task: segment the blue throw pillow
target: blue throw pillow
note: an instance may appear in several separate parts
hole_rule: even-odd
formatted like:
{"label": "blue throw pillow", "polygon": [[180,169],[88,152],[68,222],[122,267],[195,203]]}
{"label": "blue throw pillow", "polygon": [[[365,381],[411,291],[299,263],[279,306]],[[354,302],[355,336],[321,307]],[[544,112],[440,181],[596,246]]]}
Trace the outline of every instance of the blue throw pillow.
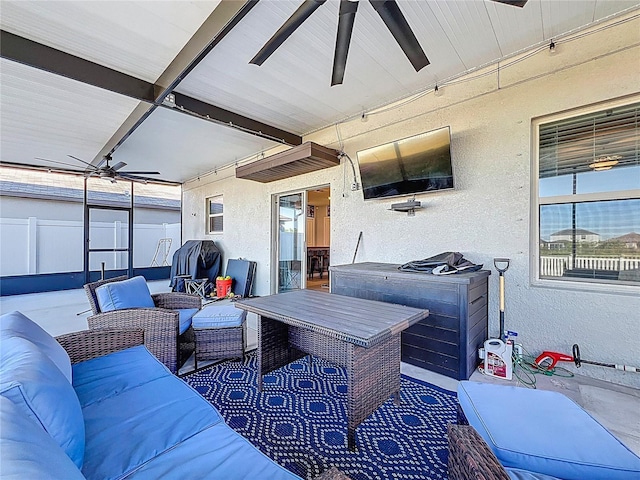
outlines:
{"label": "blue throw pillow", "polygon": [[67,353],[61,345],[50,335],[38,325],[30,319],[18,311],[5,314],[0,317],[0,335],[3,339],[10,337],[20,337],[30,341],[38,347],[61,371],[70,382],[72,382],[72,369],[70,359]]}
{"label": "blue throw pillow", "polygon": [[96,295],[99,307],[102,312],[134,308],[153,308],[155,305],[152,298],[145,279],[141,276],[137,276],[130,279],[116,282],[112,282],[102,285],[96,289]]}
{"label": "blue throw pillow", "polygon": [[1,474],[2,478],[31,479],[41,479],[50,478],[70,480],[83,480],[83,476],[78,468],[39,423],[26,415],[10,400],[0,395],[0,450],[2,454]]}
{"label": "blue throw pillow", "polygon": [[20,337],[3,338],[0,354],[0,395],[12,401],[22,413],[38,422],[79,468],[83,466],[85,447],[85,423],[78,398],[72,386],[55,364],[32,343]]}

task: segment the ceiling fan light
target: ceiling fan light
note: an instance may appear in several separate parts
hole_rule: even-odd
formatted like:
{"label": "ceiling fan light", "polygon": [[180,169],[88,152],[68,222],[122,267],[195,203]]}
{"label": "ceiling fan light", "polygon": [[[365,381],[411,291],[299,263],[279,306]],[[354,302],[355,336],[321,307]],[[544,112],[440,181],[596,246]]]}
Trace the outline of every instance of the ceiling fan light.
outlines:
{"label": "ceiling fan light", "polygon": [[597,158],[596,161],[587,166],[595,171],[599,171],[608,170],[617,165],[622,156],[618,155],[614,155],[608,156]]}

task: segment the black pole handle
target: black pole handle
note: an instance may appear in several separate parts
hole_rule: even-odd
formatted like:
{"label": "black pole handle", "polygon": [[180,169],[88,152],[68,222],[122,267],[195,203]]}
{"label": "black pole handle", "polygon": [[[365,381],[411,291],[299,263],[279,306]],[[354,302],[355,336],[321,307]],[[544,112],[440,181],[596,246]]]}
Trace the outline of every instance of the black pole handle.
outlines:
{"label": "black pole handle", "polygon": [[573,355],[574,359],[574,362],[577,368],[580,368],[581,366],[580,350],[578,344],[574,344],[572,350]]}

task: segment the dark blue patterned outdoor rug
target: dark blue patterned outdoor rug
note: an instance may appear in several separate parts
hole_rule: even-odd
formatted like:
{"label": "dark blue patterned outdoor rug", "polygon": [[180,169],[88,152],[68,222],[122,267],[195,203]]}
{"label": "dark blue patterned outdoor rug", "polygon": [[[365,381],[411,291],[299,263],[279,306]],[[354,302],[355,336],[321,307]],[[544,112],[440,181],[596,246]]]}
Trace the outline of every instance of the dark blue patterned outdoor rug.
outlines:
{"label": "dark blue patterned outdoor rug", "polygon": [[310,479],[334,465],[354,480],[373,479],[391,480],[410,479],[447,479],[447,444],[446,425],[456,421],[456,397],[454,393],[403,375],[401,383],[401,405],[396,406],[391,398],[356,429],[357,450],[353,452],[347,449],[346,400],[346,375],[344,370],[314,357],[313,372],[309,372],[308,359],[299,360],[265,376],[263,392],[258,394],[256,386],[256,356],[252,353],[243,362],[227,361],[182,377],[218,409],[228,424],[276,462],[303,478]]}

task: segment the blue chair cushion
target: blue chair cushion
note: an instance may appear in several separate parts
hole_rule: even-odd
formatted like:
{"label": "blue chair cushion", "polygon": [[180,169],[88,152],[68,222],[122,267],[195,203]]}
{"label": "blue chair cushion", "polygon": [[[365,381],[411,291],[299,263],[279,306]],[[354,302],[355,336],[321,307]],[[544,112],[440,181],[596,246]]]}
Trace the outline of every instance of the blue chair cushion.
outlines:
{"label": "blue chair cushion", "polygon": [[192,319],[195,314],[200,310],[196,308],[194,309],[178,309],[177,311],[179,314],[179,333],[182,334],[192,325]]}
{"label": "blue chair cushion", "polygon": [[94,403],[99,402],[128,390],[135,388],[159,378],[172,376],[171,372],[144,346],[140,345],[82,362],[73,365],[73,386],[83,408]]}
{"label": "blue chair cushion", "polygon": [[95,292],[99,307],[102,312],[134,308],[154,308],[155,306],[145,279],[141,276],[137,276],[130,279],[116,282],[107,283],[98,287]]}
{"label": "blue chair cushion", "polygon": [[20,337],[26,339],[32,343],[55,364],[70,382],[72,381],[72,369],[70,359],[67,353],[61,345],[50,335],[37,324],[27,317],[18,311],[5,314],[0,317],[0,338],[15,337]]}
{"label": "blue chair cushion", "polygon": [[560,393],[518,387],[463,381],[458,385],[458,400],[469,422],[485,440],[503,466],[521,469],[553,476],[568,480],[637,480],[640,476],[640,459],[578,405]]}
{"label": "blue chair cushion", "polygon": [[22,412],[20,408],[7,398],[0,396],[0,452],[2,452],[2,460],[0,471],[2,478],[29,479],[53,479],[80,480],[84,478],[78,468],[39,423]]}
{"label": "blue chair cushion", "polygon": [[85,424],[78,398],[72,386],[55,364],[32,343],[20,337],[3,338],[0,356],[0,394],[9,399],[21,410],[23,415],[30,417],[41,424],[48,433],[80,469],[82,467],[85,450]]}
{"label": "blue chair cushion", "polygon": [[254,446],[224,423],[220,423],[202,431],[173,448],[164,452],[128,476],[126,480],[181,480],[187,478],[198,479],[213,478],[237,480],[241,479],[302,480],[267,457]]}
{"label": "blue chair cushion", "polygon": [[[88,478],[105,479],[120,478],[144,464],[163,452],[169,450],[204,429],[223,421],[216,409],[193,389],[177,377],[170,375],[160,377],[137,387],[126,389],[118,394],[90,404],[83,408],[86,430],[87,440],[84,465],[81,472]],[[173,467],[176,471],[182,473],[182,478],[188,478],[183,469],[189,466],[179,461]]]}
{"label": "blue chair cushion", "polygon": [[193,316],[192,323],[194,329],[220,328],[227,327],[234,327],[241,326],[245,320],[247,311],[236,308],[233,304],[226,305],[208,305]]}

